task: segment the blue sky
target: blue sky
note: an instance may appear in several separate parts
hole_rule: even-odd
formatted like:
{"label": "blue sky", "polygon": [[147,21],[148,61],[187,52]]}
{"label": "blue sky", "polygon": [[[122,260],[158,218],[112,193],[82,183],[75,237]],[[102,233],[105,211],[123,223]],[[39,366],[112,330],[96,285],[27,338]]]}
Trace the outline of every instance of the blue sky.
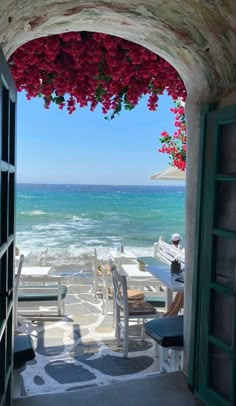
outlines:
{"label": "blue sky", "polygon": [[58,183],[91,184],[148,185],[153,185],[157,182],[148,180],[150,175],[168,167],[168,156],[157,151],[160,146],[159,137],[163,130],[173,132],[174,128],[173,124],[175,117],[169,110],[173,105],[171,100],[166,94],[160,97],[158,111],[150,112],[146,106],[146,99],[142,99],[137,107],[131,111],[122,111],[121,115],[110,121],[105,120],[99,106],[94,113],[85,108],[79,109],[70,116],[66,110],[60,110],[54,105],[48,110],[44,110],[42,98],[27,100],[24,93],[19,93],[18,98],[17,139],[17,182],[22,183]]}

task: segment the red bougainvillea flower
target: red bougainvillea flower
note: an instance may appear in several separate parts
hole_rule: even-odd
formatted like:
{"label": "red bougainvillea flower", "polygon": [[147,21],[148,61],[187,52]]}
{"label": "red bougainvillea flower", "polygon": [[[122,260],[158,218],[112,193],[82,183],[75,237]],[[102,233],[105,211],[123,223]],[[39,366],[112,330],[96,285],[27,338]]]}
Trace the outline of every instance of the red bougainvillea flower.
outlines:
{"label": "red bougainvillea flower", "polygon": [[162,132],[160,140],[163,146],[157,151],[168,154],[170,159],[170,165],[174,166],[184,171],[186,168],[186,131],[185,116],[185,112],[182,100],[174,101],[176,107],[170,109],[176,116],[175,125],[178,129],[174,133],[173,135],[169,135],[166,131]]}
{"label": "red bougainvillea flower", "polygon": [[9,62],[18,91],[25,90],[28,99],[38,96],[43,98],[45,107],[49,108],[51,103],[56,103],[62,109],[65,105],[70,115],[78,107],[89,106],[92,112],[99,102],[102,106],[102,111],[105,115],[112,110],[111,119],[124,108],[129,110],[135,107],[143,95],[148,95],[147,107],[151,110],[156,110],[158,103],[158,96],[166,90],[173,99],[181,98],[185,101],[186,93],[184,85],[178,73],[170,64],[152,52],[141,46],[117,37],[99,33],[79,32],[70,32],[36,39],[25,44],[16,50],[11,57]]}

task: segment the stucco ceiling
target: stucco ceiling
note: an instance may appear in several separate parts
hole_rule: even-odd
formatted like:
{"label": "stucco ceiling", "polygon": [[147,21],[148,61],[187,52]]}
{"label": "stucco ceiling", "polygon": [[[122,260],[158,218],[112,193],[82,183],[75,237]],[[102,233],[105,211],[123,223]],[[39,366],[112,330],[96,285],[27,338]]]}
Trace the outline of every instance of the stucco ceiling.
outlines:
{"label": "stucco ceiling", "polygon": [[134,0],[126,0],[110,1],[106,0],[82,1],[78,0],[68,1],[42,0],[1,0],[0,33],[0,42],[7,59],[18,46],[37,37],[69,31],[80,31],[84,30],[102,32],[116,35],[141,44],[157,53],[166,59],[178,70],[185,82],[189,93],[193,92],[206,93],[211,96],[233,88],[236,84],[236,0],[148,0],[144,1]]}

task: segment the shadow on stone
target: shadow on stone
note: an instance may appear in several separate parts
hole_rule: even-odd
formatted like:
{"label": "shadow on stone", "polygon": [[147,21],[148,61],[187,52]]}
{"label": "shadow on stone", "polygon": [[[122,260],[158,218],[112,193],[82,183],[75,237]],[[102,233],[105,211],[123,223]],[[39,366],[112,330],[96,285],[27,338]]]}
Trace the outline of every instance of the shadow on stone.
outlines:
{"label": "shadow on stone", "polygon": [[99,351],[99,347],[97,342],[90,339],[89,341],[84,341],[74,347],[72,351],[70,352],[70,356],[71,356],[77,360],[82,362]]}
{"label": "shadow on stone", "polygon": [[81,382],[88,381],[92,380],[96,378],[96,375],[88,371],[82,366],[80,366],[65,362],[61,360],[57,360],[59,361],[54,361],[50,363],[45,366],[45,370],[47,374],[61,384],[65,384],[77,382]]}
{"label": "shadow on stone", "polygon": [[56,327],[55,328],[51,328],[47,330],[40,331],[38,335],[38,339],[36,349],[35,347],[36,352],[46,356],[53,356],[61,354],[64,350],[64,346],[63,341],[64,330],[60,328]]}
{"label": "shadow on stone", "polygon": [[130,374],[137,373],[149,367],[153,363],[153,359],[147,356],[143,356],[126,359],[122,357],[119,357],[107,355],[94,360],[84,360],[83,362],[93,368],[98,370],[104,374],[112,376],[128,375]]}

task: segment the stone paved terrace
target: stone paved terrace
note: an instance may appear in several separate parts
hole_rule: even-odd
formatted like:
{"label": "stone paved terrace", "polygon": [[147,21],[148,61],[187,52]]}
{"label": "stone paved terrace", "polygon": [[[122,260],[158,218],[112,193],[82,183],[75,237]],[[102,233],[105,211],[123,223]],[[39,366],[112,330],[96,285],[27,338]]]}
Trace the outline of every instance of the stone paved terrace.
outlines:
{"label": "stone paved terrace", "polygon": [[93,296],[92,291],[92,279],[91,275],[87,277],[70,277],[63,281],[68,287],[68,294],[66,300],[66,316],[61,318],[53,317],[34,318],[30,320],[23,316],[19,317],[20,324],[17,332],[28,332],[33,339],[36,353],[36,359],[28,363],[22,374],[23,379],[21,391],[22,396],[51,392],[63,392],[99,386],[158,373],[159,369],[159,362],[155,355],[155,346],[153,340],[147,337],[143,342],[140,338],[140,326],[134,325],[130,327],[130,334],[138,337],[131,337],[129,344],[129,359],[123,359],[122,348],[117,348],[116,340],[114,334],[112,308],[112,300],[109,301],[109,313],[106,317],[102,315],[102,300]]}

